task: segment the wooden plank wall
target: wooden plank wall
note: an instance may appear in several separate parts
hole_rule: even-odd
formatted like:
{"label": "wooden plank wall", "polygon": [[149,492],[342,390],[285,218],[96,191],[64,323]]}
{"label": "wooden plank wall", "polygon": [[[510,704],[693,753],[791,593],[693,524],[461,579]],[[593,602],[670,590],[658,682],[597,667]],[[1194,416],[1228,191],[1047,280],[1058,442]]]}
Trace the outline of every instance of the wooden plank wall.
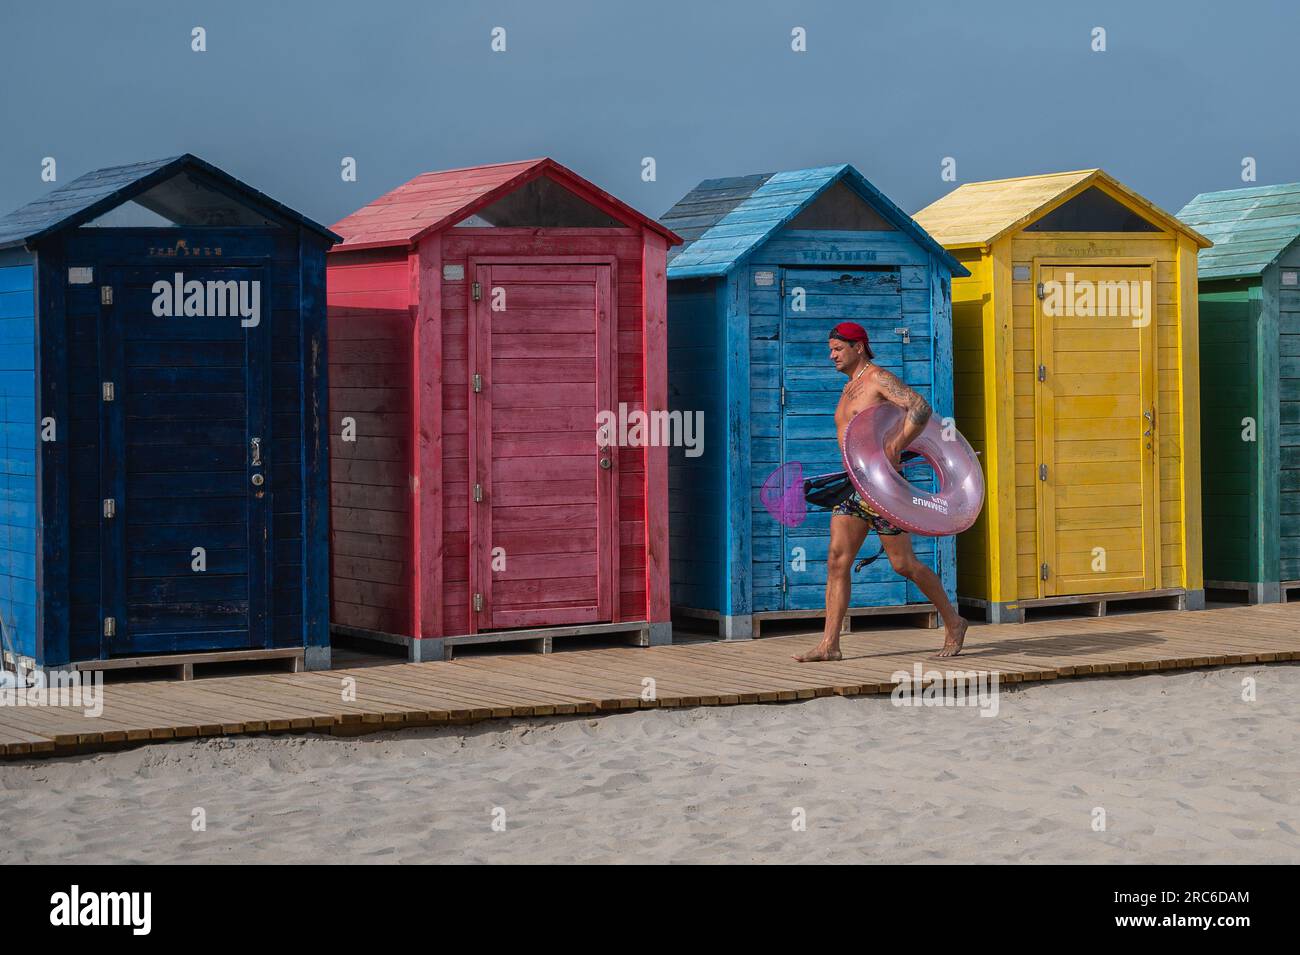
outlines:
{"label": "wooden plank wall", "polygon": [[671,569],[671,598],[673,606],[734,612],[723,604],[721,582],[726,569],[724,557],[726,482],[730,435],[722,403],[726,387],[724,329],[718,313],[718,297],[725,280],[706,279],[673,281],[668,288],[669,317],[667,343],[670,410],[686,413],[704,412],[703,454],[688,458],[683,447],[669,448],[669,514]]}
{"label": "wooden plank wall", "polygon": [[[331,620],[342,625],[398,634],[411,633],[411,599],[409,583],[412,557],[411,528],[411,356],[413,343],[408,256],[403,248],[332,254],[328,260],[329,346],[329,440],[331,460]],[[346,416],[356,420],[356,442],[342,440],[342,421]]]}
{"label": "wooden plank wall", "polygon": [[[270,476],[274,490],[271,520],[274,546],[270,567],[272,578],[271,638],[273,646],[302,646],[304,621],[303,352],[301,312],[302,280],[298,230],[220,232],[220,255],[184,257],[170,262],[149,254],[150,247],[176,242],[170,231],[93,229],[68,234],[60,261],[97,267],[96,284],[69,286],[63,281],[68,342],[67,379],[53,378],[66,383],[69,409],[66,435],[69,499],[69,591],[68,660],[99,659],[101,638],[100,567],[101,450],[100,446],[99,277],[109,265],[131,263],[164,269],[172,265],[216,266],[241,258],[269,258],[272,271],[271,308],[271,397]],[[46,624],[45,640],[53,639],[50,622]],[[52,321],[49,315],[42,315],[43,329]],[[202,230],[195,228],[190,237],[201,239]]]}
{"label": "wooden plank wall", "polygon": [[10,635],[11,649],[27,658],[35,656],[37,615],[36,566],[36,444],[38,437],[36,418],[35,351],[35,268],[31,265],[0,265],[0,612]]}
{"label": "wooden plank wall", "polygon": [[952,279],[952,298],[954,413],[957,427],[980,457],[986,480],[986,504],[975,524],[956,539],[956,589],[961,595],[979,599],[990,599],[990,537],[993,508],[989,506],[990,463],[985,404],[986,323],[992,323],[989,288],[992,261],[977,250],[960,250],[953,254],[972,274]]}
{"label": "wooden plank wall", "polygon": [[[465,279],[443,279],[442,290],[443,341],[442,394],[443,405],[444,555],[442,591],[445,633],[470,633],[468,525],[469,482],[468,463],[468,288],[472,280],[467,263],[470,257],[512,257],[524,265],[530,257],[590,255],[617,256],[617,399],[631,410],[643,410],[644,368],[643,356],[642,237],[640,229],[551,229],[459,227],[446,230],[441,234],[443,268],[461,266]],[[645,448],[618,448],[615,466],[620,476],[618,620],[643,620],[647,614],[645,535]]]}
{"label": "wooden plank wall", "polygon": [[[1187,568],[1185,557],[1183,453],[1181,435],[1184,406],[1180,370],[1183,353],[1177,239],[1172,236],[1148,233],[1021,233],[1011,238],[1010,253],[1012,264],[1029,264],[1037,257],[1071,258],[1077,251],[1077,265],[1105,266],[1107,258],[1133,257],[1155,260],[1158,388],[1160,581],[1159,587],[1183,587]],[[1012,282],[1013,370],[1017,599],[1038,597],[1038,576],[1035,450],[1034,280],[1032,268],[1028,279]]]}
{"label": "wooden plank wall", "polygon": [[[1300,286],[1282,285],[1281,271],[1300,271],[1300,244],[1292,244],[1280,257],[1278,265],[1266,272],[1271,295],[1266,292],[1266,306],[1269,298],[1277,302],[1277,337],[1278,393],[1277,397],[1278,445],[1275,462],[1265,461],[1264,466],[1274,465],[1279,476],[1277,513],[1281,531],[1278,547],[1278,579],[1286,581],[1300,580]],[[1261,355],[1271,342],[1261,342]],[[1261,510],[1261,519],[1272,517]],[[1264,528],[1274,526],[1271,520]]]}
{"label": "wooden plank wall", "polygon": [[[896,373],[934,404],[931,257],[901,232],[845,232],[826,230],[783,230],[757,251],[741,272],[749,293],[752,460],[749,481],[753,551],[753,612],[823,607],[830,513],[811,510],[802,526],[784,532],[757,498],[763,482],[786,459],[831,469],[837,462],[833,416],[825,413],[793,414],[802,399],[825,408],[825,399],[790,386],[796,378],[820,390],[838,391],[842,384],[827,357],[824,335],[837,320],[853,319],[868,327],[877,361]],[[871,314],[839,315],[831,299],[821,304],[826,315],[812,341],[782,342],[780,336],[782,307],[779,286],[755,286],[754,271],[780,271],[836,263],[848,271],[857,266],[898,266],[901,285],[896,295],[883,297],[879,306],[861,304]],[[849,606],[885,606],[926,601],[914,584],[899,577],[884,558],[855,574]],[[953,591],[955,582],[953,562],[940,569],[934,539],[913,538],[917,556],[943,574],[946,588]],[[803,547],[808,563],[802,573],[788,569],[793,546]],[[780,390],[784,379],[787,389],[785,449],[781,448]],[[808,297],[812,322],[820,299],[813,288]],[[894,327],[908,327],[911,341],[904,346]],[[951,409],[951,395],[945,395],[938,405]],[[788,591],[781,590],[783,571],[788,578]]]}

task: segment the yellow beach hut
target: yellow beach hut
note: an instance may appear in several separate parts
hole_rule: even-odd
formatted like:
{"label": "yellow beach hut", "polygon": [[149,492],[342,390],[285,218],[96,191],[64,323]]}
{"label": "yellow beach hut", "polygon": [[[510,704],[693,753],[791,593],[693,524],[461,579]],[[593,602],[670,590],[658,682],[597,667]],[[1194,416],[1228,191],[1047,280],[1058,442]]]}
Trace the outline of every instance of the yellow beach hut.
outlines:
{"label": "yellow beach hut", "polygon": [[915,220],[970,270],[970,278],[952,280],[956,425],[982,455],[988,491],[984,514],[957,542],[957,591],[962,603],[982,609],[990,622],[1023,621],[1027,608],[1072,604],[1100,616],[1111,602],[1139,599],[1186,609],[1203,608],[1200,506],[1197,251],[1212,243],[1099,169],[964,184],[915,215]]}

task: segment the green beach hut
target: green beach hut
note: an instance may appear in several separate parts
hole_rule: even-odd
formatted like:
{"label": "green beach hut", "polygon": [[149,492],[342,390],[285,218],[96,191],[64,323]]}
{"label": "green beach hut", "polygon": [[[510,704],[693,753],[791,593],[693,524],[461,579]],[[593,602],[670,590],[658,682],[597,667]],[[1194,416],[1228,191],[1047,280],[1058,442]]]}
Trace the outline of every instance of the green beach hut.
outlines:
{"label": "green beach hut", "polygon": [[1204,570],[1206,588],[1245,591],[1249,603],[1285,601],[1289,593],[1300,594],[1300,182],[1199,194],[1181,210],[1179,218],[1214,242],[1199,252],[1200,349]]}

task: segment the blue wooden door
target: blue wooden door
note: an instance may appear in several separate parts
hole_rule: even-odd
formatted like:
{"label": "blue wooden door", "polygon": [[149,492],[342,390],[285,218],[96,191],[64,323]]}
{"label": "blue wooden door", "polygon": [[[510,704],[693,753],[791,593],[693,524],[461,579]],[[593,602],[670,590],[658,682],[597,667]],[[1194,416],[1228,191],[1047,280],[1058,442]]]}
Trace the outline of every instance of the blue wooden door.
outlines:
{"label": "blue wooden door", "polygon": [[[899,267],[879,267],[860,269],[786,268],[782,282],[781,373],[782,377],[781,460],[801,462],[805,476],[843,470],[833,414],[846,381],[829,359],[829,331],[841,321],[855,321],[867,330],[876,363],[928,393],[929,362],[905,362],[905,337],[916,341],[916,352],[928,355],[929,328],[911,328],[904,316],[904,298]],[[783,610],[819,610],[824,608],[830,513],[812,510],[799,528],[783,528]],[[909,583],[894,573],[885,557],[854,574],[850,606],[879,606],[909,603]],[[874,553],[879,544],[874,533],[863,547],[863,556]]]}
{"label": "blue wooden door", "polygon": [[269,646],[270,555],[273,551],[271,515],[269,385],[271,295],[270,268],[264,265],[193,267],[180,263],[171,266],[123,267],[109,272],[111,296],[101,289],[100,321],[101,415],[101,599],[105,621],[103,643],[106,656]]}

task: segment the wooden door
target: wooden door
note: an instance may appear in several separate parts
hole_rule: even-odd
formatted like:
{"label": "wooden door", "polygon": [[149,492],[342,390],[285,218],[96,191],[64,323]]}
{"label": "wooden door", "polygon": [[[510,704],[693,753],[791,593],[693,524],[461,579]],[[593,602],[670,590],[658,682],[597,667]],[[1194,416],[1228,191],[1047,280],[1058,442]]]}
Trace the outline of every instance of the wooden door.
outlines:
{"label": "wooden door", "polygon": [[[120,268],[109,273],[111,294],[101,290],[100,339],[101,501],[99,505],[104,646],[108,655],[268,646],[272,540],[269,419],[270,269],[265,267],[175,267]],[[231,295],[259,299],[257,317],[242,318]],[[174,286],[179,282],[196,315],[175,308]]]}
{"label": "wooden door", "polygon": [[1032,379],[1036,396],[1039,596],[1139,591],[1156,588],[1159,559],[1158,520],[1158,453],[1161,422],[1157,406],[1155,289],[1151,267],[1043,265],[1038,268],[1039,296],[1036,301],[1037,367]]}
{"label": "wooden door", "polygon": [[[901,270],[897,267],[846,269],[788,268],[783,270],[780,343],[780,450],[782,462],[800,462],[805,477],[844,469],[833,414],[847,380],[829,360],[829,331],[842,321],[854,321],[866,328],[876,364],[928,395],[930,382],[928,299],[925,312],[905,316]],[[781,610],[812,610],[824,608],[830,515],[813,511],[799,528],[782,528],[783,589]],[[923,600],[883,559],[854,576],[849,606],[880,606]],[[934,566],[934,548],[917,539],[917,556]],[[801,554],[807,563],[802,571],[792,570],[792,562]],[[920,469],[908,469],[909,479],[927,481]],[[864,546],[864,555],[876,551],[874,538]],[[922,360],[905,361],[909,354]]]}
{"label": "wooden door", "polygon": [[472,264],[477,300],[471,301],[469,401],[470,461],[469,543],[471,619],[475,630],[531,628],[614,620],[617,584],[617,434],[609,434],[609,445],[597,441],[597,414],[605,410],[616,413],[611,269],[609,265],[556,263]]}

